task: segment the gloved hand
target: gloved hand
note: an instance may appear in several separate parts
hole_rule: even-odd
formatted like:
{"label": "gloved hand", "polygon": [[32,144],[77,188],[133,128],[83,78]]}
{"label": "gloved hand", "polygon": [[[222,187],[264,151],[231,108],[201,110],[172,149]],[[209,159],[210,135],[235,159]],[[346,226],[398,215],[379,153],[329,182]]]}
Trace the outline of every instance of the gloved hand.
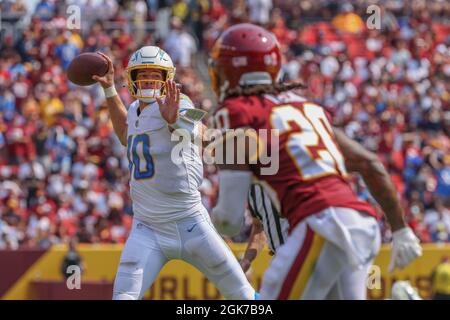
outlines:
{"label": "gloved hand", "polygon": [[212,209],[210,217],[213,224],[216,229],[222,236],[231,237],[236,235],[239,233],[244,222],[244,213],[241,217],[237,216],[231,216],[226,212],[222,211],[220,207],[217,206]]}
{"label": "gloved hand", "polygon": [[406,227],[393,232],[393,237],[391,258],[389,266],[389,272],[391,272],[397,267],[401,269],[405,267],[418,257],[422,255],[422,249],[420,245],[420,241],[409,227]]}

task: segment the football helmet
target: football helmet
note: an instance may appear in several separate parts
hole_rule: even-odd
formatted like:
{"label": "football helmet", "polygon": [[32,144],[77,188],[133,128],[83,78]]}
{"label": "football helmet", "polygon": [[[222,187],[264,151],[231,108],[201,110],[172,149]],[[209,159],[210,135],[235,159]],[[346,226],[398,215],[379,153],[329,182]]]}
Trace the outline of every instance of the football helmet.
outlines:
{"label": "football helmet", "polygon": [[209,72],[213,89],[218,97],[222,100],[225,95],[227,90],[232,89],[238,86],[245,86],[263,84],[271,84],[279,80],[281,65],[281,55],[280,46],[275,36],[270,32],[259,26],[248,23],[243,23],[232,26],[223,32],[216,41],[211,51],[209,62]]}
{"label": "football helmet", "polygon": [[[164,50],[156,46],[145,46],[134,52],[129,61],[126,70],[127,83],[129,92],[133,97],[145,102],[150,102],[154,101],[156,97],[161,97],[165,95],[164,90],[166,80],[173,80],[176,70],[170,57]],[[162,71],[163,80],[137,80],[138,71],[143,69],[157,69]],[[145,82],[149,83],[149,85],[142,86]]]}

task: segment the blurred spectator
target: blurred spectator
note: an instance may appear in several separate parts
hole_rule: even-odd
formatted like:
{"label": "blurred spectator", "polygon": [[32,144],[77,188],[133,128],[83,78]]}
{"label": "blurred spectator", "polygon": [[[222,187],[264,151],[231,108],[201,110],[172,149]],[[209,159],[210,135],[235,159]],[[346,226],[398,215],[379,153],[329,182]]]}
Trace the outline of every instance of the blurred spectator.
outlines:
{"label": "blurred spectator", "polygon": [[273,6],[272,1],[273,0],[247,0],[247,4],[249,11],[249,16],[250,22],[257,24],[264,25],[268,23],[269,21],[269,13]]}
{"label": "blurred spectator", "polygon": [[63,261],[61,265],[61,270],[62,274],[65,279],[69,278],[72,274],[74,274],[73,270],[69,269],[71,267],[78,267],[81,273],[84,271],[83,262],[81,257],[77,251],[76,249],[76,245],[77,243],[75,239],[71,239],[69,242],[69,249],[66,255],[64,256]]}
{"label": "blurred spectator", "polygon": [[[327,108],[335,125],[342,127],[348,135],[378,154],[388,169],[404,205],[407,222],[424,242],[450,242],[450,132],[450,26],[448,22],[450,7],[443,0],[415,1],[400,0],[381,3],[381,30],[367,30],[363,19],[370,0],[346,2],[305,0],[300,1],[260,0],[126,1],[109,0],[99,1],[38,1],[1,1],[3,31],[0,39],[0,248],[39,247],[43,248],[75,238],[80,243],[123,243],[131,226],[132,206],[128,189],[128,163],[125,151],[113,132],[100,86],[78,87],[68,82],[64,72],[71,60],[80,52],[102,51],[114,58],[118,93],[127,106],[131,103],[123,73],[131,53],[142,45],[159,44],[171,55],[177,68],[176,80],[197,106],[209,111],[215,108],[209,86],[204,58],[220,33],[231,24],[251,21],[264,25],[278,37],[283,53],[283,81],[302,79],[307,87],[302,94]],[[200,189],[203,203],[210,210],[215,204],[218,187],[216,168],[206,165],[204,179]],[[79,4],[83,13],[81,30],[66,30],[64,13],[69,4]],[[359,197],[374,203],[367,189],[357,176],[352,181]],[[383,219],[380,223],[384,241],[389,241],[392,233]],[[233,241],[245,241],[251,225],[247,225]]]}
{"label": "blurred spectator", "polygon": [[431,277],[432,286],[433,300],[450,300],[450,262],[447,256],[434,270]]}
{"label": "blurred spectator", "polygon": [[364,23],[359,15],[356,13],[354,11],[353,5],[349,3],[344,3],[341,8],[341,13],[334,17],[332,22],[333,26],[337,28],[338,30],[347,32],[352,33],[358,33],[362,31],[364,27]]}
{"label": "blurred spectator", "polygon": [[35,8],[35,15],[41,19],[42,20],[47,21],[49,20],[55,15],[56,11],[56,7],[53,1],[47,0],[41,0],[37,5]]}
{"label": "blurred spectator", "polygon": [[186,1],[180,0],[174,0],[174,2],[172,6],[172,16],[177,18],[181,20],[181,21],[185,21],[189,13],[189,9],[188,4]]}
{"label": "blurred spectator", "polygon": [[197,52],[197,47],[194,39],[184,28],[182,21],[177,17],[173,17],[171,23],[171,30],[168,35],[164,43],[164,47],[167,51],[167,52],[171,57],[173,62],[183,67],[187,67],[191,66],[191,59],[193,55]]}

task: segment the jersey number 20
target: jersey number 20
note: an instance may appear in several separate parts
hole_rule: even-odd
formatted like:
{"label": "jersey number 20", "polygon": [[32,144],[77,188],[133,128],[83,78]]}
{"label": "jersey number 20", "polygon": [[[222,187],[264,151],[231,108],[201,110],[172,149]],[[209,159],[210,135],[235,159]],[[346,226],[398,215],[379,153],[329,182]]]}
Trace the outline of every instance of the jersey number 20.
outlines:
{"label": "jersey number 20", "polygon": [[[279,130],[279,134],[288,133],[287,147],[287,151],[294,162],[301,176],[305,180],[309,180],[332,174],[346,175],[344,163],[344,159],[341,153],[333,139],[332,128],[322,107],[311,103],[306,103],[299,107],[295,107],[291,105],[283,105],[276,107],[272,110],[271,121],[272,128]],[[293,130],[292,125],[296,124],[299,130]]]}
{"label": "jersey number 20", "polygon": [[154,165],[153,160],[150,154],[150,140],[148,134],[141,134],[137,135],[129,135],[127,143],[127,155],[129,162],[129,166],[130,174],[135,180],[146,179],[152,178],[154,174]]}

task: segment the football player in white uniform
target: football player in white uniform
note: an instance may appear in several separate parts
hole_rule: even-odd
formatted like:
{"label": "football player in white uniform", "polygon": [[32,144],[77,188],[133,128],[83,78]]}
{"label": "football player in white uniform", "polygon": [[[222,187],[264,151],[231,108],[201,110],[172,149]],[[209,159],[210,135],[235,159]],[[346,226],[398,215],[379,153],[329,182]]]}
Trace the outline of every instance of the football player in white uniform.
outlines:
{"label": "football player in white uniform", "polygon": [[93,77],[104,89],[109,111],[115,132],[122,144],[127,147],[130,173],[130,187],[134,215],[133,226],[122,253],[114,285],[113,299],[141,299],[146,291],[154,281],[160,270],[171,259],[181,259],[191,264],[205,274],[227,299],[254,299],[256,294],[239,265],[238,261],[213,226],[206,210],[203,206],[198,188],[203,178],[203,168],[198,148],[194,143],[188,140],[188,148],[182,148],[180,152],[172,156],[174,146],[179,143],[178,139],[173,139],[174,130],[182,128],[193,138],[200,134],[203,125],[198,121],[187,121],[185,116],[186,110],[194,108],[190,99],[185,95],[181,94],[174,81],[175,69],[171,59],[166,52],[155,46],[145,46],[134,53],[130,59],[126,71],[130,94],[138,100],[132,103],[127,111],[115,89],[113,64],[110,58],[99,52],[109,63],[109,72],[103,77]]}

